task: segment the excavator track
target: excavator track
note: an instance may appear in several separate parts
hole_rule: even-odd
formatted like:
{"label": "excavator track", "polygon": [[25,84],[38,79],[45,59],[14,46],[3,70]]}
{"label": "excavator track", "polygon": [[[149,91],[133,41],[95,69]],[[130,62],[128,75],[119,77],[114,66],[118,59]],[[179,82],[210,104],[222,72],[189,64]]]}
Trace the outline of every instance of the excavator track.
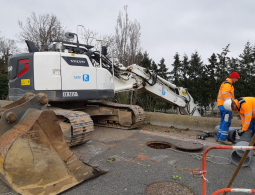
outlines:
{"label": "excavator track", "polygon": [[116,109],[123,109],[128,110],[132,112],[132,124],[129,126],[124,126],[118,123],[110,123],[104,124],[96,123],[96,125],[103,126],[118,128],[125,129],[132,129],[137,128],[143,125],[145,119],[145,115],[146,116],[144,111],[140,106],[136,105],[129,105],[116,103],[110,102],[93,101],[89,101],[88,104],[89,105],[96,105],[101,106],[108,107]]}
{"label": "excavator track", "polygon": [[63,132],[64,136],[70,147],[86,143],[87,142],[91,139],[94,132],[94,124],[91,118],[87,113],[80,111],[76,111],[60,109],[50,109],[54,111],[57,116],[60,123],[61,128]]}

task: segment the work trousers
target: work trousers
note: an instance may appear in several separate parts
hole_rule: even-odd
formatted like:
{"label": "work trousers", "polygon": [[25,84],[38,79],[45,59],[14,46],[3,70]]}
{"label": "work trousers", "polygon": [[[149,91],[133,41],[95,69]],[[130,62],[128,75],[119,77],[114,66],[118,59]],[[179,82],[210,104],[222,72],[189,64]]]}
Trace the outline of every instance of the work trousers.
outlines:
{"label": "work trousers", "polygon": [[222,105],[218,107],[220,111],[221,121],[219,131],[217,135],[217,137],[218,139],[223,141],[227,140],[228,135],[229,131],[229,128],[231,124],[232,116],[232,111],[229,111],[225,109],[223,105]]}
{"label": "work trousers", "polygon": [[252,130],[253,133],[251,134],[254,135],[255,133],[255,119],[252,119],[251,121],[248,129]]}

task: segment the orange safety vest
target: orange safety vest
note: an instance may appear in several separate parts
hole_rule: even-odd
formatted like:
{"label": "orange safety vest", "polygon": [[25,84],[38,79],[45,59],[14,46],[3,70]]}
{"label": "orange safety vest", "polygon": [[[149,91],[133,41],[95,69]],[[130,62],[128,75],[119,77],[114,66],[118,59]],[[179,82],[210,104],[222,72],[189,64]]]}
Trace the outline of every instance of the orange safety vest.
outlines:
{"label": "orange safety vest", "polygon": [[242,130],[245,131],[247,130],[249,126],[252,119],[255,119],[255,98],[253,97],[242,97],[244,98],[239,98],[234,100],[238,108],[238,112],[240,113],[240,116],[242,120]]}
{"label": "orange safety vest", "polygon": [[229,100],[227,99],[232,99],[233,101],[234,97],[234,88],[232,84],[232,80],[229,78],[227,78],[226,81],[225,81],[221,84],[220,89],[218,95],[217,102],[218,106],[219,106],[223,105],[224,101]]}

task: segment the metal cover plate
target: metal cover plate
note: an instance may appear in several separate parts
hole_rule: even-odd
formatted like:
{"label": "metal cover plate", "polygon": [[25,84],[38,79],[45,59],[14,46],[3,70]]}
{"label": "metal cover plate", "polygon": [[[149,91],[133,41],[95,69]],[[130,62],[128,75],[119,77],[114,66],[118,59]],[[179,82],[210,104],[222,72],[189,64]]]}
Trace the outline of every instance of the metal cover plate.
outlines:
{"label": "metal cover plate", "polygon": [[188,150],[199,150],[203,149],[204,145],[196,142],[186,141],[179,141],[176,145],[175,143],[175,147],[179,149]]}
{"label": "metal cover plate", "polygon": [[145,190],[145,195],[194,195],[194,194],[188,187],[178,183],[172,182],[156,182],[147,186],[147,187]]}

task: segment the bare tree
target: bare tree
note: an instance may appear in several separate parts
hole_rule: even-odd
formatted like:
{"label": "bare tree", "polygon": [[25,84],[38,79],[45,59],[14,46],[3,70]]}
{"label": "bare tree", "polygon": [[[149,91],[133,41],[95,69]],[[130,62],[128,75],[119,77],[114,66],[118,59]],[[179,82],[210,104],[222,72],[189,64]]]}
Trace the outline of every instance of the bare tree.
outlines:
{"label": "bare tree", "polygon": [[128,16],[127,5],[125,5],[124,8],[124,13],[120,12],[117,20],[117,24],[115,28],[115,53],[120,62],[126,66],[135,63],[137,63],[136,57],[141,51],[140,43],[140,39],[141,33],[140,32],[141,26],[140,28],[140,23],[135,20],[134,22],[130,21]]}
{"label": "bare tree", "polygon": [[[134,22],[130,21],[127,9],[128,7],[126,4],[124,7],[124,13],[120,11],[117,20],[117,24],[115,28],[115,37],[114,52],[118,59],[120,63],[121,63],[125,66],[127,66],[135,63],[139,63],[140,55],[142,50],[140,46],[140,38],[141,34],[140,32],[141,28],[140,23],[135,20]],[[129,96],[130,104],[135,104],[138,98],[139,98],[137,92],[135,91],[136,92],[131,91]]]}
{"label": "bare tree", "polygon": [[[135,21],[133,22],[129,20],[128,11],[128,7],[126,4],[124,7],[124,13],[120,11],[117,19],[117,23],[115,29],[115,35],[109,35],[99,36],[98,32],[92,30],[86,29],[80,29],[81,39],[86,43],[84,44],[92,45],[92,42],[96,50],[101,50],[100,46],[106,46],[109,48],[111,48],[114,56],[121,63],[125,66],[127,66],[134,63],[138,63],[140,58],[139,57],[142,50],[140,46],[140,40],[141,32],[140,34],[141,27],[139,22]],[[95,37],[103,40],[101,43],[95,41]]]}
{"label": "bare tree", "polygon": [[140,26],[140,22],[139,24],[136,20],[130,24],[129,33],[129,46],[130,44],[129,51],[130,49],[129,54],[130,54],[129,61],[130,64],[136,63],[137,61],[138,53],[139,55],[141,51],[140,42],[140,38],[141,34],[140,31],[141,27]]}
{"label": "bare tree", "polygon": [[125,13],[119,12],[119,15],[117,19],[117,24],[115,28],[115,37],[116,47],[115,49],[117,57],[122,64],[126,65],[127,57],[126,53],[127,51],[128,32],[129,30],[129,20],[127,10],[127,5],[124,6]]}
{"label": "bare tree", "polygon": [[18,53],[20,51],[16,44],[16,41],[11,39],[6,39],[5,37],[1,37],[0,35],[0,58],[5,61],[4,62],[6,65],[9,57],[9,55]]}
{"label": "bare tree", "polygon": [[81,36],[82,41],[83,39],[84,44],[91,45],[93,44],[94,45],[93,43],[94,39],[98,36],[98,32],[91,30],[87,29],[87,30],[82,28],[78,33],[80,32]]}
{"label": "bare tree", "polygon": [[17,35],[20,42],[24,42],[24,40],[28,40],[34,42],[36,46],[40,49],[41,49],[42,45],[47,44],[52,40],[58,39],[62,40],[66,40],[65,36],[64,36],[66,29],[61,23],[55,14],[47,14],[39,15],[38,18],[34,12],[33,12],[30,17],[28,17],[25,24],[24,25],[22,21],[18,21],[19,26],[22,30],[19,35]]}
{"label": "bare tree", "polygon": [[6,38],[1,36],[1,31],[0,33],[0,99],[4,99],[8,98],[8,71],[7,67],[8,59],[11,54],[15,54],[19,52],[19,48],[16,45],[16,41],[10,39],[6,39]]}
{"label": "bare tree", "polygon": [[[115,39],[114,35],[106,35],[100,36],[98,32],[92,30],[81,28],[78,32],[80,38],[81,36],[81,38],[85,44],[94,46],[94,49],[99,51],[101,48],[101,46],[106,46],[108,48],[114,48]],[[108,54],[108,57],[110,57],[110,51]],[[102,41],[97,41],[97,40],[101,40]]]}

